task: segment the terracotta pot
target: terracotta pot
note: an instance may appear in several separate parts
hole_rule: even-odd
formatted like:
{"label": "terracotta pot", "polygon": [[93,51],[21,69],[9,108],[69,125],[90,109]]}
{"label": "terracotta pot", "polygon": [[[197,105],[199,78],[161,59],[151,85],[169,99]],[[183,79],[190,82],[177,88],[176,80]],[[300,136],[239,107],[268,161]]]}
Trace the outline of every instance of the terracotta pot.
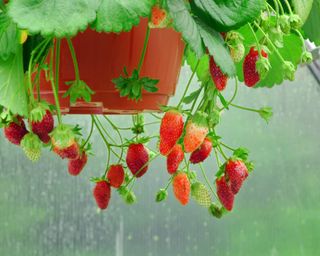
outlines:
{"label": "terracotta pot", "polygon": [[[77,57],[79,66],[80,76],[91,88],[95,93],[92,97],[92,102],[88,103],[79,101],[74,104],[70,105],[69,98],[62,98],[62,96],[68,88],[64,82],[75,80],[74,70],[70,53],[66,41],[62,39],[61,46],[61,56],[59,90],[59,95],[62,113],[79,114],[90,114],[115,113],[119,114],[134,113],[145,111],[159,111],[159,105],[166,105],[170,97],[174,95],[181,66],[184,48],[184,44],[181,38],[181,35],[172,29],[152,29],[150,35],[149,42],[140,76],[146,76],[160,80],[158,84],[159,92],[153,93],[143,92],[142,101],[136,102],[120,96],[111,80],[118,77],[123,72],[123,68],[127,67],[129,74],[137,67],[142,50],[147,26],[147,19],[142,19],[139,25],[135,27],[129,32],[124,32],[119,34],[109,33],[98,33],[89,29],[73,38],[73,42]],[[46,82],[43,75],[41,78],[41,97],[54,104],[54,99],[50,84]]]}

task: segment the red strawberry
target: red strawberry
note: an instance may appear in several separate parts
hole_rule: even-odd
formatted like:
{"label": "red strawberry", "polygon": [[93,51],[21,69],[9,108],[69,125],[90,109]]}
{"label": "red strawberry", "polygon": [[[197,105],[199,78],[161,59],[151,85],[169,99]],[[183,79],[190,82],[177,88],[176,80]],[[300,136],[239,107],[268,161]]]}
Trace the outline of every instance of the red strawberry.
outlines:
{"label": "red strawberry", "polygon": [[125,173],[123,168],[122,165],[118,164],[119,165],[111,165],[109,169],[106,177],[109,181],[110,185],[113,187],[118,188],[123,184],[125,176]]}
{"label": "red strawberry", "polygon": [[60,124],[50,133],[52,145],[52,150],[62,158],[75,159],[76,159],[80,156],[79,146],[75,138],[75,136],[76,132],[74,128],[68,125],[64,124]]}
{"label": "red strawberry", "polygon": [[[244,82],[248,87],[252,87],[256,85],[260,80],[260,76],[257,70],[256,65],[256,64],[259,59],[259,52],[252,47],[251,47],[250,51],[246,57],[243,63]],[[267,53],[263,50],[262,49],[261,54],[264,58],[268,58],[268,57]]]}
{"label": "red strawberry", "polygon": [[69,146],[64,147],[60,147],[57,145],[55,143],[54,139],[52,139],[53,151],[57,154],[63,159],[65,158],[72,159],[77,159],[79,156],[79,147],[78,143],[74,140],[70,141],[70,142]]}
{"label": "red strawberry", "polygon": [[234,199],[234,195],[229,185],[228,185],[226,181],[225,176],[221,176],[223,177],[217,179],[216,181],[217,193],[218,196],[220,201],[225,208],[229,211],[231,211],[233,207]]}
{"label": "red strawberry", "polygon": [[227,163],[225,167],[225,172],[233,194],[237,194],[241,187],[244,181],[248,176],[248,171],[246,165],[240,160],[232,160],[230,159]]}
{"label": "red strawberry", "polygon": [[167,170],[169,174],[173,174],[174,173],[177,171],[180,164],[183,161],[184,157],[184,153],[181,146],[182,145],[176,144],[171,151],[167,157]]}
{"label": "red strawberry", "polygon": [[102,210],[107,208],[110,200],[111,192],[110,185],[105,181],[100,181],[98,182],[97,182],[95,187],[93,191],[93,195],[99,208],[102,209]]}
{"label": "red strawberry", "polygon": [[33,133],[37,134],[39,137],[44,143],[48,143],[50,141],[50,137],[48,134],[53,131],[54,125],[54,120],[52,114],[49,110],[46,110],[45,114],[40,121],[32,121],[30,122],[32,129]]}
{"label": "red strawberry", "polygon": [[184,123],[183,121],[183,117],[181,113],[175,110],[171,110],[167,112],[166,112],[162,119],[160,129],[160,140],[159,149],[161,154],[164,155],[168,155],[171,150],[176,144],[181,135],[182,135]]}
{"label": "red strawberry", "polygon": [[15,118],[17,119],[16,122],[13,121],[8,124],[9,125],[4,128],[4,134],[7,139],[12,143],[16,145],[20,145],[21,141],[23,138],[28,132],[26,129],[25,124],[22,118],[20,117]]}
{"label": "red strawberry", "polygon": [[228,78],[221,70],[219,66],[218,67],[214,60],[214,59],[211,55],[210,60],[210,72],[212,79],[214,82],[217,89],[217,90],[221,91],[224,90],[227,84]]}
{"label": "red strawberry", "polygon": [[184,205],[188,204],[190,195],[190,183],[188,178],[186,174],[182,172],[179,172],[173,179],[173,188],[174,194],[177,200],[183,205]]}
{"label": "red strawberry", "polygon": [[204,141],[198,149],[191,153],[190,160],[189,160],[192,164],[196,164],[202,162],[210,155],[212,148],[212,143],[210,139],[206,137]]}
{"label": "red strawberry", "polygon": [[199,147],[200,147],[208,133],[208,126],[206,114],[199,112],[193,116],[191,120],[189,120],[186,126],[186,131],[184,139],[184,146],[185,152],[189,153],[194,151]]}
{"label": "red strawberry", "polygon": [[168,15],[165,9],[160,8],[158,5],[156,5],[152,7],[151,14],[151,21],[149,24],[150,27],[155,28],[161,28],[166,27],[166,26],[168,23]]}
{"label": "red strawberry", "polygon": [[129,146],[127,153],[126,160],[126,162],[128,167],[132,173],[132,174],[138,178],[142,176],[146,173],[148,169],[148,165],[147,164],[149,160],[149,156],[148,152],[144,146],[143,144],[139,143],[136,144],[134,143]]}
{"label": "red strawberry", "polygon": [[83,169],[87,162],[87,155],[84,151],[81,156],[80,156],[76,159],[70,159],[68,165],[68,171],[70,175],[76,176],[80,174],[80,173]]}

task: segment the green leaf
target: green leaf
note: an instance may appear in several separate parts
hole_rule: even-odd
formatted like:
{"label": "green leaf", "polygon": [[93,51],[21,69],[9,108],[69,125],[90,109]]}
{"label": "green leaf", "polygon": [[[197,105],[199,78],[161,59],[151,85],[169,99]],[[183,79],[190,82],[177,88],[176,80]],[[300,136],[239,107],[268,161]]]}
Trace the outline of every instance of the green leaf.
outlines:
{"label": "green leaf", "polygon": [[28,116],[28,102],[24,82],[23,66],[22,57],[22,46],[16,43],[17,51],[16,55],[12,55],[10,58],[5,61],[0,58],[0,105],[1,105],[7,108],[12,112],[26,117]]}
{"label": "green leaf", "polygon": [[16,53],[17,48],[16,46],[18,42],[18,36],[17,38],[18,32],[16,26],[6,14],[0,12],[0,58],[3,60],[7,60],[8,58]]}
{"label": "green leaf", "polygon": [[189,45],[196,54],[198,58],[201,58],[204,53],[204,49],[199,30],[197,25],[186,6],[186,3],[182,0],[168,0],[167,2],[170,14],[173,19],[173,23],[176,30],[182,33],[183,38]]}
{"label": "green leaf", "polygon": [[[282,84],[285,78],[284,77],[285,73],[283,63],[273,49],[270,49],[268,56],[271,66],[269,71],[265,78],[258,83],[254,88],[261,87],[272,87],[277,84]],[[295,34],[290,34],[288,35],[284,35],[283,40],[283,48],[278,49],[283,58],[287,61],[292,62],[295,68],[300,62],[303,49],[301,39]],[[244,44],[246,49],[244,54],[248,54],[251,46],[255,44],[255,40],[249,27],[246,25],[237,31],[242,34],[244,38]],[[237,74],[239,81],[243,81],[243,60],[236,64],[237,70]],[[262,38],[262,34],[260,32],[256,32],[256,36],[260,39]]]}
{"label": "green leaf", "polygon": [[197,57],[195,53],[188,47],[185,52],[185,54],[186,60],[192,71],[195,69],[198,62],[198,59],[199,61],[199,63],[196,72],[198,79],[203,82],[207,81],[210,76],[209,69],[209,55],[206,54],[201,57],[200,60]]}
{"label": "green leaf", "polygon": [[192,10],[199,18],[210,26],[220,31],[225,32],[229,31],[229,30],[238,28],[247,23],[255,19],[259,15],[261,11],[265,6],[265,0],[224,0],[226,1],[218,0],[195,0],[191,2],[191,6]]}
{"label": "green leaf", "polygon": [[228,75],[228,77],[232,77],[235,75],[236,71],[234,63],[230,55],[229,50],[222,37],[219,33],[205,24],[199,20],[197,20],[199,30],[204,43],[206,46],[211,56],[212,55],[213,56],[216,63],[220,68],[223,73]]}
{"label": "green leaf", "polygon": [[97,31],[112,32],[130,31],[133,26],[138,25],[140,21],[140,17],[146,17],[150,15],[151,8],[154,4],[155,0],[102,0],[102,1],[97,11],[97,17],[93,25],[93,26]]}
{"label": "green leaf", "polygon": [[153,79],[146,77],[139,78],[139,74],[137,70],[133,70],[131,77],[129,77],[125,71],[124,69],[125,76],[119,75],[121,76],[112,80],[112,81],[115,85],[117,90],[120,92],[120,96],[123,97],[127,96],[129,99],[136,100],[140,100],[142,96],[142,89],[144,89],[149,92],[155,92],[159,90],[156,86],[156,85],[159,81],[160,80]]}
{"label": "green leaf", "polygon": [[191,93],[190,95],[183,98],[183,103],[188,104],[192,103],[198,96],[200,93],[202,89],[203,88],[199,88],[199,89]]}
{"label": "green leaf", "polygon": [[[291,0],[291,4],[293,7],[294,12],[299,15],[302,20],[303,24],[306,21],[310,13],[314,0],[295,0]],[[318,16],[320,13],[320,12],[318,12]],[[318,0],[315,0],[316,1]]]}
{"label": "green leaf", "polygon": [[63,96],[63,98],[70,96],[70,101],[71,103],[75,103],[78,99],[82,99],[86,101],[86,102],[90,102],[91,100],[91,95],[94,94],[94,90],[93,92],[91,89],[84,81],[81,80],[77,81],[66,82],[67,85],[70,85],[70,87]]}
{"label": "green leaf", "polygon": [[99,6],[100,1],[98,0],[42,0],[17,0],[13,1],[10,1],[8,13],[17,24],[19,28],[28,29],[30,33],[40,33],[44,36],[52,36],[59,37],[74,36],[79,31],[85,30],[90,22],[94,21],[96,17],[96,11]]}
{"label": "green leaf", "polygon": [[320,31],[319,27],[320,21],[320,0],[314,0],[313,3],[312,9],[308,18],[303,27],[305,34],[310,40],[311,42],[312,40],[315,44],[320,45]]}

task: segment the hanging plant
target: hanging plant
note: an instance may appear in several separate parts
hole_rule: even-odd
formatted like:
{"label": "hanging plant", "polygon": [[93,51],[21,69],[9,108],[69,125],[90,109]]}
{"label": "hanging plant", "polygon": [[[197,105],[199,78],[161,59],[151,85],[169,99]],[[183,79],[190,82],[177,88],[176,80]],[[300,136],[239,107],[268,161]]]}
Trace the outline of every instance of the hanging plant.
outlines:
{"label": "hanging plant", "polygon": [[[237,108],[255,113],[268,122],[272,115],[271,107],[255,109],[235,104],[239,82],[250,88],[271,87],[280,84],[285,80],[293,80],[298,64],[312,62],[312,55],[305,47],[304,40],[308,38],[319,45],[318,13],[320,2],[316,0],[275,1],[255,0],[232,1],[200,0],[132,0],[128,1],[108,0],[42,0],[13,0],[0,2],[0,117],[5,136],[10,142],[21,147],[30,160],[39,161],[42,150],[49,149],[63,159],[68,160],[68,172],[75,177],[83,171],[92,152],[90,138],[95,129],[100,135],[107,148],[107,165],[101,176],[91,178],[94,183],[93,195],[99,208],[107,209],[112,192],[117,190],[127,204],[137,201],[132,186],[146,174],[153,160],[161,156],[166,160],[169,181],[156,195],[156,202],[166,201],[168,188],[172,185],[174,195],[182,205],[188,204],[191,198],[201,206],[207,208],[212,215],[219,218],[233,209],[234,199],[254,169],[247,148],[227,146],[216,130],[222,114],[232,108]],[[167,106],[169,97],[174,94],[180,69],[185,61],[193,71],[176,106]],[[80,126],[69,125],[62,113],[91,114],[90,132],[86,138],[82,135]],[[112,121],[110,113],[132,113],[132,127],[122,127]],[[209,180],[202,165],[210,155],[214,155],[217,165],[215,180]],[[160,125],[157,135],[149,137],[144,127],[156,123]],[[163,112],[163,116],[157,113],[146,114],[155,118],[155,122],[145,123],[142,111]],[[234,83],[234,95],[229,99],[225,98],[224,91]],[[189,92],[191,82],[197,78],[199,87],[195,91]],[[152,140],[157,142],[157,149],[151,149],[147,144]],[[199,166],[201,174],[191,171],[191,166]],[[124,132],[132,131],[131,138],[124,138]],[[57,114],[57,124],[52,116]]]}

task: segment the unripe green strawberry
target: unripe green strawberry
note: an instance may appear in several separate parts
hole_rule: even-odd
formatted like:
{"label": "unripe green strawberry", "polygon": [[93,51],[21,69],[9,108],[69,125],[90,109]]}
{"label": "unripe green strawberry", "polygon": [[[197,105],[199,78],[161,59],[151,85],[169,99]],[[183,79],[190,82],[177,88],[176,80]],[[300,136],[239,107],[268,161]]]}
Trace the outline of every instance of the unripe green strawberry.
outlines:
{"label": "unripe green strawberry", "polygon": [[211,197],[210,193],[206,187],[206,186],[199,182],[195,182],[197,183],[193,183],[191,187],[191,195],[193,198],[199,205],[207,208],[210,207],[211,203]]}
{"label": "unripe green strawberry", "polygon": [[159,150],[161,154],[165,156],[169,154],[172,149],[176,144],[181,135],[182,135],[184,123],[183,121],[183,117],[181,113],[175,110],[170,110],[165,113],[165,114],[162,119],[160,127],[160,137]]}
{"label": "unripe green strawberry", "polygon": [[26,156],[33,162],[35,162],[39,160],[41,156],[41,152],[42,144],[38,136],[33,133],[27,133],[23,138],[21,142],[21,147],[23,150]]}
{"label": "unripe green strawberry", "polygon": [[188,204],[189,200],[190,192],[190,183],[188,178],[186,174],[182,172],[181,172],[174,176],[172,186],[173,184],[173,188],[174,194],[177,200],[183,205],[184,205]]}
{"label": "unripe green strawberry", "polygon": [[241,43],[238,44],[234,46],[235,47],[230,48],[230,53],[232,58],[234,62],[238,63],[239,62],[243,59],[245,52],[245,48],[243,44]]}
{"label": "unripe green strawberry", "polygon": [[207,118],[206,114],[201,112],[197,112],[188,122],[186,126],[186,131],[184,139],[184,148],[185,152],[190,153],[194,151],[198,148],[200,147],[209,131],[208,126]]}

